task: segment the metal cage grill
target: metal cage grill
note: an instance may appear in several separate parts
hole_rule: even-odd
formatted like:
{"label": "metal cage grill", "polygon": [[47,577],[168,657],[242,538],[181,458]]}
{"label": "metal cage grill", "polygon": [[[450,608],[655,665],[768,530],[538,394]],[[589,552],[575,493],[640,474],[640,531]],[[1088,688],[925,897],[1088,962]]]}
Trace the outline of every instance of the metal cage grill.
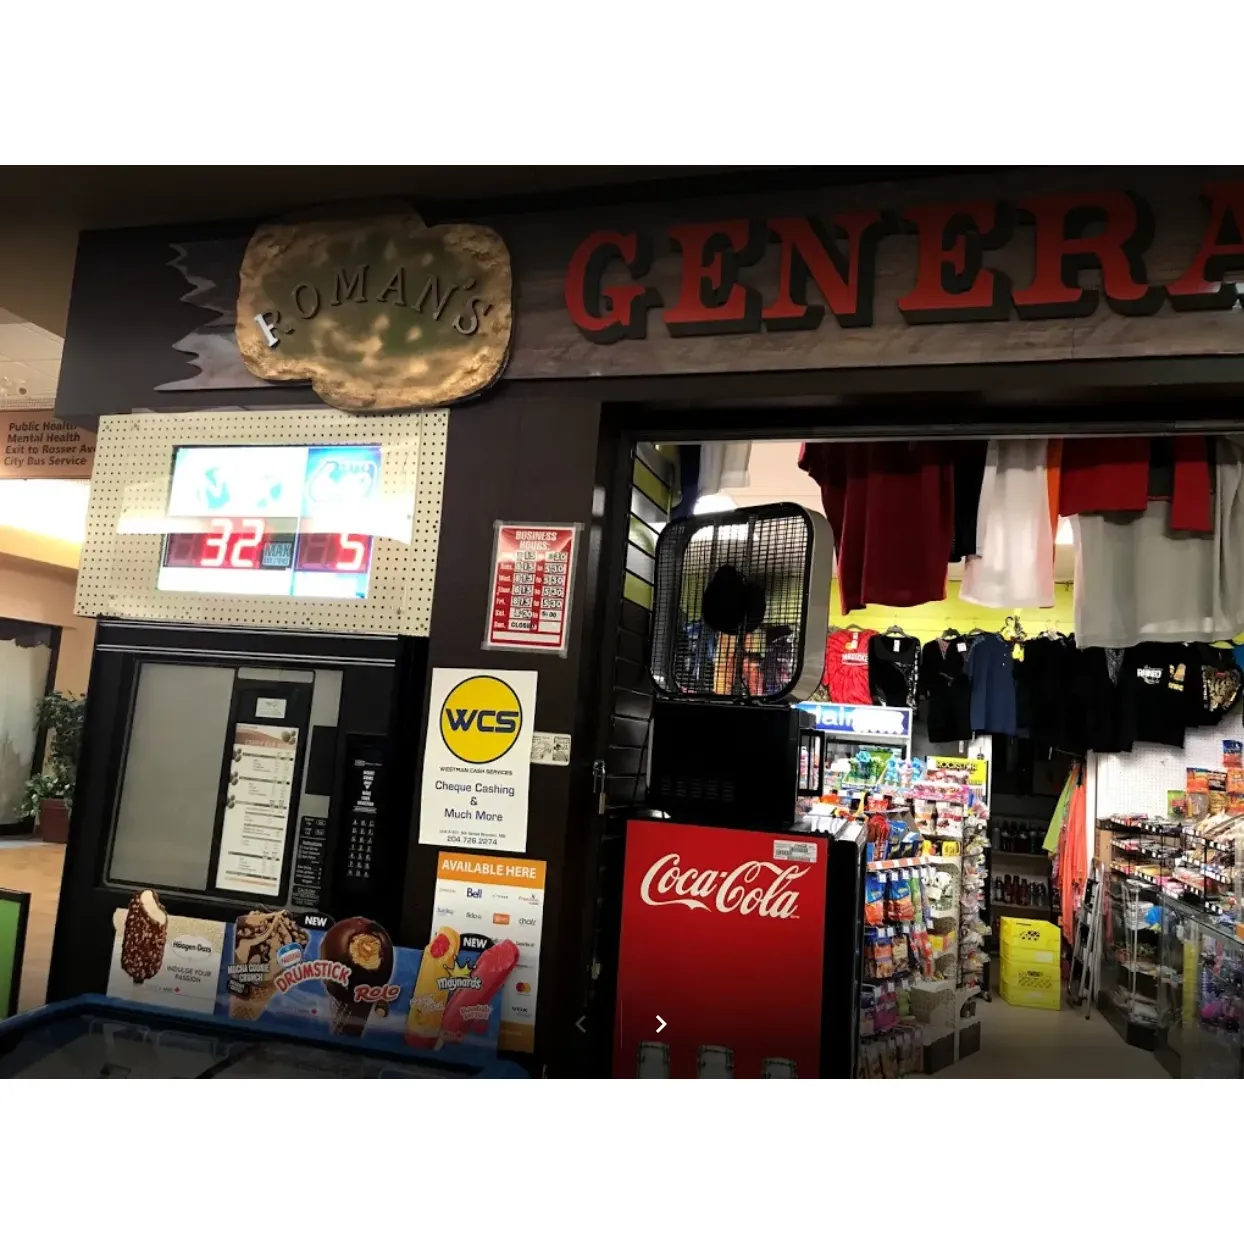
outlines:
{"label": "metal cage grill", "polygon": [[[700,517],[669,524],[657,544],[651,675],[660,693],[673,698],[754,703],[779,702],[802,695],[810,616],[817,619],[819,634],[812,649],[823,649],[829,582],[829,543],[823,519],[796,505],[786,503]],[[819,597],[812,589],[815,580],[823,580]]]}

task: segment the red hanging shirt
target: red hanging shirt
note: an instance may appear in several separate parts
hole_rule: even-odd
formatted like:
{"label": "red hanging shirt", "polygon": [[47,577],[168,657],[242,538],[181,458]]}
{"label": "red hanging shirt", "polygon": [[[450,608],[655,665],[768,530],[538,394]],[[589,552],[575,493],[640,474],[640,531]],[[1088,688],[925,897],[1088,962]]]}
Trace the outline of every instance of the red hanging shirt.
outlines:
{"label": "red hanging shirt", "polygon": [[954,474],[952,460],[939,442],[884,441],[871,443],[812,443],[803,445],[799,464],[821,487],[823,504],[835,538],[840,599],[843,614],[870,604],[908,607],[945,599],[947,573],[954,532]]}
{"label": "red hanging shirt", "polygon": [[[1123,512],[1144,512],[1150,499],[1151,438],[1140,437],[1068,438],[1064,441],[1058,512],[1066,516],[1088,513]],[[1172,530],[1206,533],[1213,530],[1210,476],[1206,436],[1185,435],[1171,438],[1173,473],[1170,523]]]}
{"label": "red hanging shirt", "polygon": [[869,674],[869,641],[878,633],[873,630],[856,630],[847,628],[831,632],[827,638],[824,682],[830,701],[841,704],[873,704]]}

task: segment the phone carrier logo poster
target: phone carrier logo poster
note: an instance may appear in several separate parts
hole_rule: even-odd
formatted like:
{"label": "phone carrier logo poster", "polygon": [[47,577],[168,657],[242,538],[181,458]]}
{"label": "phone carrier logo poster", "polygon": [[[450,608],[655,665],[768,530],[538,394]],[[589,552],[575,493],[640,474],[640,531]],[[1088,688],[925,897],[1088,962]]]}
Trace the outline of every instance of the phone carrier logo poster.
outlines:
{"label": "phone carrier logo poster", "polygon": [[519,852],[526,849],[530,769],[536,700],[537,672],[437,668],[432,672],[431,713],[426,745],[421,796],[420,844]]}
{"label": "phone carrier logo poster", "polygon": [[[824,848],[790,858],[790,835],[633,820],[627,830],[614,1054],[614,1076],[635,1077],[642,1043],[656,1041],[668,1043],[672,1076],[694,1078],[700,1045],[731,1049],[735,1077],[760,1077],[765,1059],[793,1060],[799,1076],[810,1079],[819,1073],[828,857]],[[655,1035],[657,1013],[668,1022],[660,1036]]]}

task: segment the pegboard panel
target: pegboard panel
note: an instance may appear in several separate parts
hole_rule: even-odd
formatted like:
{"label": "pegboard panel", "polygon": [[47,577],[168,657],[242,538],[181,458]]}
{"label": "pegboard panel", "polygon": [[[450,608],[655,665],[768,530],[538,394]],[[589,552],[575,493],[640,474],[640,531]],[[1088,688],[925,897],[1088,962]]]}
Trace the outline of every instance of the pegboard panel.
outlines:
{"label": "pegboard panel", "polygon": [[1095,816],[1099,818],[1130,813],[1157,816],[1167,815],[1167,790],[1183,790],[1186,782],[1186,768],[1222,769],[1222,744],[1224,739],[1244,739],[1244,725],[1238,706],[1220,724],[1187,730],[1184,749],[1149,743],[1136,743],[1131,753],[1097,754],[1094,787]]}
{"label": "pegboard panel", "polygon": [[[438,549],[449,411],[361,417],[330,410],[295,410],[257,413],[231,410],[173,415],[150,414],[106,417],[100,421],[74,611],[81,616],[108,616],[142,620],[426,636],[429,628]],[[380,490],[383,533],[375,535],[367,600],[313,599],[159,591],[157,587],[175,449],[182,446],[269,445],[376,444],[382,446]]]}

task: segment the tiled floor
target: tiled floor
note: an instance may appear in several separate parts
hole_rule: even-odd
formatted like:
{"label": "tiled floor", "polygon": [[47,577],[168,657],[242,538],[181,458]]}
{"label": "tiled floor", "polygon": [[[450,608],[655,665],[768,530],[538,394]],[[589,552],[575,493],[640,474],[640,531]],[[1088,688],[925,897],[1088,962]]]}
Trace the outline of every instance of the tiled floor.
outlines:
{"label": "tiled floor", "polygon": [[1129,1046],[1095,1009],[1086,1021],[1083,1011],[1065,1007],[1057,1012],[1013,1007],[995,995],[993,1001],[977,1003],[982,1025],[981,1050],[940,1073],[941,1077],[966,1078],[1166,1078],[1166,1074],[1152,1053]]}
{"label": "tiled floor", "polygon": [[26,1011],[45,1002],[47,981],[65,851],[62,845],[0,840],[0,888],[30,893],[32,897],[18,1008]]}

